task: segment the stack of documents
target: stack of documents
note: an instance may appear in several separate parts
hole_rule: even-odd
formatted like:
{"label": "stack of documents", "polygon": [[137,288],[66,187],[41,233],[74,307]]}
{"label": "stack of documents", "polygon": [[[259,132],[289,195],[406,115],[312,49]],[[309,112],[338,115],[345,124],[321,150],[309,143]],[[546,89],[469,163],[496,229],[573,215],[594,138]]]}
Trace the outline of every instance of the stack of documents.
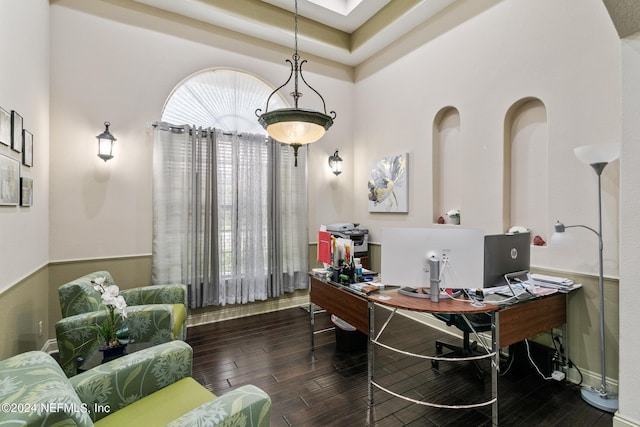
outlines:
{"label": "stack of documents", "polygon": [[552,276],[540,274],[531,274],[530,281],[537,286],[559,290],[561,292],[568,292],[572,290],[576,289],[582,286],[581,284],[575,284],[571,279]]}

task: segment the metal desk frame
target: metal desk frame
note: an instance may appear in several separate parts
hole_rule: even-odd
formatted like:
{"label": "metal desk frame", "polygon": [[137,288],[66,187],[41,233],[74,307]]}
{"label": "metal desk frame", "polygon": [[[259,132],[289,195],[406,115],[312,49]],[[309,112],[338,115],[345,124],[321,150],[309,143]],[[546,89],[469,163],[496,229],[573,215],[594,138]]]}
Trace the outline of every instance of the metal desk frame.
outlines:
{"label": "metal desk frame", "polygon": [[[492,398],[489,402],[492,406],[493,424],[497,426],[497,389],[498,349],[503,348],[527,338],[557,327],[562,327],[566,355],[568,348],[568,342],[566,328],[566,319],[567,305],[566,294],[558,293],[534,299],[499,309],[495,306],[477,308],[473,311],[455,309],[446,306],[446,301],[435,303],[418,298],[413,298],[400,295],[393,291],[386,294],[393,296],[392,300],[400,301],[400,296],[409,300],[403,303],[404,307],[391,307],[391,318],[399,308],[416,311],[463,314],[492,311],[492,352],[481,357],[492,357]],[[314,304],[337,316],[369,336],[368,354],[369,358],[369,402],[373,405],[373,386],[379,387],[374,381],[373,370],[375,363],[372,353],[374,345],[381,345],[380,338],[384,328],[376,336],[374,328],[374,304],[390,305],[375,295],[368,296],[345,286],[312,276],[310,283],[310,327],[312,352],[314,347],[314,335],[324,331],[314,331]],[[443,360],[436,357],[415,355],[427,359]],[[470,304],[459,303],[471,308]],[[437,306],[420,305],[428,303]]]}

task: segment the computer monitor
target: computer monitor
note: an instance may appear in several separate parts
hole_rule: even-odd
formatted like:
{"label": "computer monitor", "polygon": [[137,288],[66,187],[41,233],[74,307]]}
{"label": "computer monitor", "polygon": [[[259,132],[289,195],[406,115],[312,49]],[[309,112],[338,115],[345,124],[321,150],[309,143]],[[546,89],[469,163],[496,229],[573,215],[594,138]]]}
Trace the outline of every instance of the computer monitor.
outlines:
{"label": "computer monitor", "polygon": [[489,287],[506,285],[505,274],[513,273],[523,271],[529,271],[530,267],[530,256],[531,242],[530,233],[516,233],[510,234],[485,235],[484,240],[484,288]]}
{"label": "computer monitor", "polygon": [[[390,228],[382,230],[381,267],[381,282],[387,285],[397,285],[417,288],[430,286],[429,259],[430,255],[436,255],[441,262],[441,288],[450,288],[457,289],[482,287],[483,273],[483,257],[484,233],[480,230],[456,228],[437,228]],[[443,263],[444,257],[448,259],[446,264]]]}

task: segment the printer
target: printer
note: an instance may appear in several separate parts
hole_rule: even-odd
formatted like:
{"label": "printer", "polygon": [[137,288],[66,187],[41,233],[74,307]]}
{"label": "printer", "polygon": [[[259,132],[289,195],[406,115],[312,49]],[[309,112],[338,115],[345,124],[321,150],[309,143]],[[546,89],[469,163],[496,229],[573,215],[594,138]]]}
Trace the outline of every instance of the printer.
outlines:
{"label": "printer", "polygon": [[327,225],[326,230],[334,236],[337,237],[349,239],[354,242],[354,257],[367,256],[368,254],[368,229],[357,228],[359,224],[357,223],[337,223],[335,224]]}

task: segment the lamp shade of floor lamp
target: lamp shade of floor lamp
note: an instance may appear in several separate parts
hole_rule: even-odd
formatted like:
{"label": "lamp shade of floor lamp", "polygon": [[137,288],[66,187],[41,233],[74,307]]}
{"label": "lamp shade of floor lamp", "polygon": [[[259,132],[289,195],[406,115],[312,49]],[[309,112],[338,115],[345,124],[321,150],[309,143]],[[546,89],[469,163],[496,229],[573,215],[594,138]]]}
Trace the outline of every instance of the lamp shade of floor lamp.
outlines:
{"label": "lamp shade of floor lamp", "polygon": [[593,168],[598,178],[598,230],[584,225],[574,225],[566,226],[558,221],[555,225],[555,232],[564,232],[566,228],[579,227],[588,229],[597,235],[599,246],[599,290],[601,365],[601,384],[599,388],[583,387],[581,393],[583,400],[595,407],[610,412],[615,412],[618,408],[618,397],[607,389],[606,378],[605,339],[604,314],[604,291],[603,258],[602,217],[601,175],[606,165],[620,157],[620,144],[599,144],[579,147],[574,150],[576,157]]}

